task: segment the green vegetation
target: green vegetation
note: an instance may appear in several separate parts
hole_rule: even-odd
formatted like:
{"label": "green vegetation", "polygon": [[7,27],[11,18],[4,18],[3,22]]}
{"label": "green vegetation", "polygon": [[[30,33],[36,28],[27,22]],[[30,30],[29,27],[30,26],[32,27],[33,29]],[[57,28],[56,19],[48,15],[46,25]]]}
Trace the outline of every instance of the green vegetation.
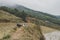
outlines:
{"label": "green vegetation", "polygon": [[25,20],[27,16],[27,15],[31,15],[29,16],[40,20],[41,20],[50,22],[56,24],[60,25],[60,20],[54,16],[52,15],[47,14],[42,12],[32,11],[34,10],[28,10],[28,12],[24,10],[25,11],[21,11],[16,8],[12,8],[14,9],[10,8],[3,6],[4,7],[0,7],[0,10],[3,10],[8,12],[18,17],[22,17],[20,18],[24,19],[22,20],[26,22],[26,20]]}
{"label": "green vegetation", "polygon": [[0,9],[8,12],[18,17],[20,17],[24,20],[22,21],[27,21],[25,19],[27,15],[24,11],[20,12],[15,8],[16,9],[12,9],[4,6],[2,7],[0,7]]}
{"label": "green vegetation", "polygon": [[[60,20],[56,16],[50,15],[51,14],[43,13],[43,12],[34,11],[30,9],[25,8],[25,10],[22,10],[22,9],[20,10],[20,9],[18,9],[19,7],[18,8],[8,8],[8,7],[2,6],[2,7],[0,7],[0,10],[3,10],[10,13],[11,14],[15,15],[17,17],[21,18],[24,22],[27,22],[27,20],[26,21],[27,17],[30,17],[30,19],[28,18],[30,20],[30,22],[35,23],[35,24],[40,24],[45,26],[47,26],[58,29],[58,27],[60,26]],[[17,22],[18,20],[16,20]],[[23,9],[24,9],[24,8]],[[22,11],[21,10],[22,10]],[[58,26],[58,27],[57,27]]]}
{"label": "green vegetation", "polygon": [[9,40],[10,36],[11,35],[7,35],[3,37],[2,40]]}

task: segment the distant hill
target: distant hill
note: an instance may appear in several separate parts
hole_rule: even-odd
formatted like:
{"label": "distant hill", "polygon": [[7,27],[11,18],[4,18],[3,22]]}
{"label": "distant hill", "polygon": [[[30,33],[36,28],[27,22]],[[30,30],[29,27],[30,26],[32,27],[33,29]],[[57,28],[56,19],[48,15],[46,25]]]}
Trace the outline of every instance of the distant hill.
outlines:
{"label": "distant hill", "polygon": [[[14,13],[14,9],[17,9],[17,11],[21,12],[20,13],[16,13],[16,10],[15,11],[14,15],[19,17],[20,15],[20,14],[23,10],[26,14],[30,15],[35,18],[40,19],[38,20],[48,21],[52,23],[60,25],[60,21],[56,16],[52,15],[42,12],[32,10],[23,6],[19,5],[14,5],[16,6],[8,7],[9,8],[5,7],[5,11],[12,12],[13,11]],[[4,7],[0,8],[3,9],[4,9]],[[6,8],[7,8],[7,9],[6,10]]]}
{"label": "distant hill", "polygon": [[[20,7],[16,7],[15,5],[14,8],[13,7],[6,7],[6,6],[2,6],[2,7],[0,7],[0,10],[3,10],[10,13],[10,14],[15,15],[17,17],[21,18],[23,22],[23,21],[26,22],[30,20],[31,23],[39,24],[50,27],[58,29],[58,27],[60,27],[60,20],[56,16],[50,15],[51,14],[43,13],[44,12],[35,11],[24,7],[24,6],[21,6],[22,8],[26,10],[23,10],[22,9],[21,10],[17,8],[20,8]],[[26,11],[27,10],[27,11]],[[18,20],[17,20],[18,21]],[[60,29],[60,28],[59,29]]]}
{"label": "distant hill", "polygon": [[51,22],[56,24],[60,24],[60,20],[59,19],[58,20],[56,16],[48,14],[49,13],[45,13],[40,11],[35,11],[33,10],[20,5],[15,5],[14,8],[18,9],[20,12],[24,10],[24,12],[34,17],[34,18],[38,18],[38,19]]}

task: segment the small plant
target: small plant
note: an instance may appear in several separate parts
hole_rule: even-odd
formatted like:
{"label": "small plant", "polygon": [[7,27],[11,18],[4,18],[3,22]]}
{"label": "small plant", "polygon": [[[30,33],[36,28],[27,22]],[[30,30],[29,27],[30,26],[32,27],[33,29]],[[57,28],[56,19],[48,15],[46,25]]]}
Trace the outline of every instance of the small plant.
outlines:
{"label": "small plant", "polygon": [[7,35],[2,38],[4,39],[9,39],[10,37],[10,35]]}

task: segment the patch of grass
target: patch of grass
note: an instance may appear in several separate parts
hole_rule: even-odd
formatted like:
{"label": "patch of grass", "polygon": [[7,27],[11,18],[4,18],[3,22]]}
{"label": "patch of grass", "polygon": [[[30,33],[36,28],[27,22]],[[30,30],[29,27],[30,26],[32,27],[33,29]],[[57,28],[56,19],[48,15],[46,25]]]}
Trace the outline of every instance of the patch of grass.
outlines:
{"label": "patch of grass", "polygon": [[2,40],[7,40],[12,36],[9,35],[7,35],[3,37]]}
{"label": "patch of grass", "polygon": [[[0,22],[4,22],[8,21],[11,22],[15,22],[13,23],[18,22],[23,22],[21,18],[19,17],[17,17],[7,12],[0,10]],[[5,20],[6,20],[7,21],[5,21]]]}

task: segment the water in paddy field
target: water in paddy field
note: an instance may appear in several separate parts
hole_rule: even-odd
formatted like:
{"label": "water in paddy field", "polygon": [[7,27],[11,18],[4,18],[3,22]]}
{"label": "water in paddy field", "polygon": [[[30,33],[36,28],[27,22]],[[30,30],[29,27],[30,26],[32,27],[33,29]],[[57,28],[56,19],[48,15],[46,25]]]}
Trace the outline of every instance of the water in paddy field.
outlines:
{"label": "water in paddy field", "polygon": [[48,33],[44,35],[46,39],[47,40],[60,40],[60,31],[56,31],[54,32]]}

